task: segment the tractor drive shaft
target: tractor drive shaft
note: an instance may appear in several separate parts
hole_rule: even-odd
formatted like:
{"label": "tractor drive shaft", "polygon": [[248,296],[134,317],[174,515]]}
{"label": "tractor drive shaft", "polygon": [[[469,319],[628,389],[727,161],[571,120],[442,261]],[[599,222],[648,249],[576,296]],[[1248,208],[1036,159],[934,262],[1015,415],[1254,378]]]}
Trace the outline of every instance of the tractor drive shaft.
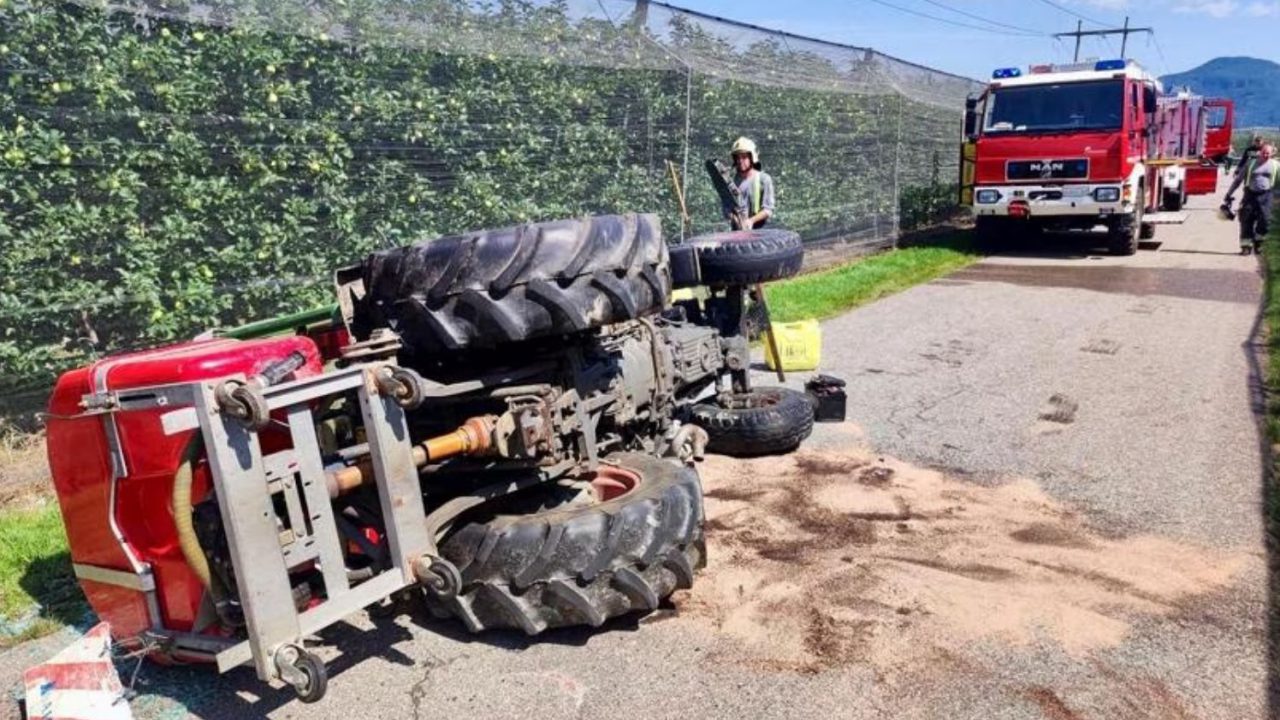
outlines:
{"label": "tractor drive shaft", "polygon": [[[430,438],[412,448],[413,463],[418,467],[455,456],[487,454],[494,446],[493,437],[498,418],[492,415],[472,417],[452,432]],[[360,463],[326,473],[326,482],[331,499],[339,497],[364,484],[374,477],[372,461],[366,457]]]}

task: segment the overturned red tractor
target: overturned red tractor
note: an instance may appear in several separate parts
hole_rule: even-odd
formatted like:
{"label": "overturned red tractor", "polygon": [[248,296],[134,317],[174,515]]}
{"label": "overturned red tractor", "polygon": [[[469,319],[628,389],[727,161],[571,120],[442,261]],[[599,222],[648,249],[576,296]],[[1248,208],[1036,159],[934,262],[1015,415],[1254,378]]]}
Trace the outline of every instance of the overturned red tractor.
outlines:
{"label": "overturned red tractor", "polygon": [[[668,248],[652,215],[625,215],[542,223],[448,237],[372,254],[361,264],[337,272],[337,307],[250,326],[170,347],[106,358],[61,377],[51,401],[47,444],[77,576],[96,614],[110,622],[117,642],[168,662],[214,662],[222,672],[252,661],[260,679],[291,684],[303,700],[318,700],[327,686],[325,667],[302,640],[357,610],[420,592],[437,616],[459,618],[472,631],[514,627],[530,634],[565,625],[597,625],[624,613],[654,609],[706,564],[701,491],[693,462],[705,449],[773,454],[793,449],[811,432],[812,408],[803,393],[750,386],[747,342],[742,333],[744,286],[797,273],[803,255],[798,236],[778,229],[719,234]],[[704,300],[670,304],[672,284],[709,286]]]}

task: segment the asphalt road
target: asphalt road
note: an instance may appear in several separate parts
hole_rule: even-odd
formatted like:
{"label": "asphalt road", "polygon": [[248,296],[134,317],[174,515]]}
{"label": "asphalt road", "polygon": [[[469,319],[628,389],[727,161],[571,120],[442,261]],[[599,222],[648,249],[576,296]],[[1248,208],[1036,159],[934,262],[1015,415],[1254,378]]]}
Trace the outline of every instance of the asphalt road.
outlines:
{"label": "asphalt road", "polygon": [[[204,670],[142,667],[132,709],[141,718],[539,717],[756,718],[1215,718],[1268,718],[1266,550],[1261,511],[1261,448],[1254,410],[1253,332],[1261,290],[1256,260],[1236,255],[1232,226],[1214,219],[1207,199],[1193,199],[1186,224],[1161,227],[1154,246],[1131,258],[1112,258],[1067,241],[1043,252],[1007,254],[824,323],[824,370],[849,381],[849,423],[821,426],[799,458],[738,463],[714,459],[706,467],[711,568],[664,612],[597,631],[564,631],[533,641],[513,633],[470,637],[457,626],[418,615],[376,622],[361,615],[323,635],[322,653],[331,663],[330,693],[320,705],[300,706],[287,691],[264,689],[247,669],[219,678]],[[11,684],[22,665],[47,653],[62,637],[0,655],[0,680]],[[813,498],[824,503],[815,514],[789,512]],[[770,532],[789,539],[785,548],[760,542]]]}

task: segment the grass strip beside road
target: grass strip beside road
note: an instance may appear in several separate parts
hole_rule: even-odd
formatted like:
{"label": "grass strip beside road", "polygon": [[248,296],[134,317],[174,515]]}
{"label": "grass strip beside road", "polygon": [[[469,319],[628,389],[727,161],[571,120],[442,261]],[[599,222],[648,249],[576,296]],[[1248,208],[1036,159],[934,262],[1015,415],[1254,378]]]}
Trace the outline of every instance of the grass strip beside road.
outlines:
{"label": "grass strip beside road", "polygon": [[[1267,437],[1273,448],[1280,442],[1280,210],[1278,210],[1273,221],[1271,232],[1264,242],[1264,252],[1261,260],[1264,271],[1263,325],[1266,353],[1263,383],[1266,395],[1265,410],[1265,426]],[[1280,499],[1273,501],[1272,516],[1276,521],[1280,521]],[[1280,459],[1273,456],[1272,463]]]}
{"label": "grass strip beside road", "polygon": [[[1264,510],[1267,532],[1268,580],[1270,601],[1268,617],[1270,691],[1274,694],[1280,674],[1280,650],[1277,641],[1280,637],[1280,607],[1277,600],[1280,596],[1280,451],[1280,336],[1280,207],[1274,215],[1272,229],[1264,243],[1264,252],[1261,261],[1264,272],[1263,302],[1261,324],[1266,353],[1261,371],[1265,433],[1263,452],[1263,485]],[[1256,352],[1251,344],[1249,352]]]}
{"label": "grass strip beside road", "polygon": [[0,510],[0,649],[55,631],[66,624],[78,622],[85,617],[87,605],[72,572],[65,532],[57,504],[50,502],[40,507]]}
{"label": "grass strip beside road", "polygon": [[[1266,396],[1265,409],[1265,428],[1268,440],[1273,446],[1280,442],[1280,209],[1277,209],[1268,237],[1264,242],[1263,256],[1260,260],[1264,271],[1263,305],[1262,318],[1266,352],[1263,383]],[[1273,516],[1280,521],[1280,506],[1273,508]],[[1273,462],[1280,459],[1273,457]]]}
{"label": "grass strip beside road", "polygon": [[972,248],[970,233],[960,231],[923,246],[908,247],[865,257],[837,267],[770,284],[766,289],[771,317],[778,322],[828,318],[947,274],[979,260],[983,256]]}

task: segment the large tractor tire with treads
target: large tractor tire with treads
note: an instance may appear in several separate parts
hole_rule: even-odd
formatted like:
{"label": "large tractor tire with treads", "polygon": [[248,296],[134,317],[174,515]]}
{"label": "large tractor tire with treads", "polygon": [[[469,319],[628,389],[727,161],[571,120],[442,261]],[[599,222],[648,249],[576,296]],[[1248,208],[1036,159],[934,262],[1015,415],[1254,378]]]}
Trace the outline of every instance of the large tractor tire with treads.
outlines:
{"label": "large tractor tire with treads", "polygon": [[708,432],[708,450],[714,453],[738,457],[749,457],[787,453],[797,448],[812,432],[814,420],[813,405],[806,394],[781,387],[757,387],[746,393],[732,395],[727,404],[723,405],[714,400],[692,406],[690,420]]}
{"label": "large tractor tire with treads", "polygon": [[608,619],[635,611],[650,611],[677,589],[690,588],[695,570],[705,566],[702,497],[698,476],[694,468],[639,453],[622,453],[603,458],[602,463],[634,477],[633,485],[622,494],[602,501],[576,503],[526,514],[499,515],[487,521],[467,524],[448,537],[441,546],[442,555],[458,567],[464,584],[455,598],[430,600],[435,614],[459,617],[472,632],[515,627],[532,636],[550,628],[577,625],[601,626]]}
{"label": "large tractor tire with treads", "polygon": [[665,307],[671,288],[668,255],[655,214],[593,217],[531,224],[446,237],[370,255],[361,268],[365,293],[357,313],[368,330],[380,326],[390,327],[416,352],[433,353],[492,347],[505,343],[570,334],[656,313]]}
{"label": "large tractor tire with treads", "polygon": [[778,229],[758,229],[713,233],[694,237],[688,241],[697,251],[702,283],[711,286],[748,285],[787,278],[797,274],[801,268],[804,252],[801,240],[796,232]]}

